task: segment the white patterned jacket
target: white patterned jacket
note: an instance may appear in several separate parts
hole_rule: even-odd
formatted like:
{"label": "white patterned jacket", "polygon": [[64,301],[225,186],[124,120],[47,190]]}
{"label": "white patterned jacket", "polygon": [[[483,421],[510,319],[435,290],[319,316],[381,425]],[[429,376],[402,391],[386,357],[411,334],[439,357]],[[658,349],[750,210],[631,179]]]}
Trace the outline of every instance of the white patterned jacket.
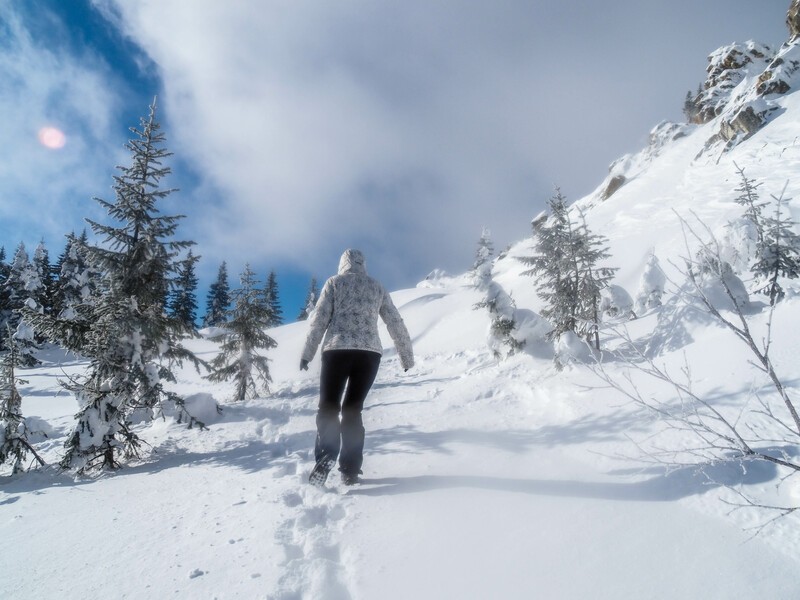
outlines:
{"label": "white patterned jacket", "polygon": [[323,351],[342,349],[366,350],[382,354],[382,346],[378,333],[377,323],[378,315],[382,318],[396,347],[403,368],[408,369],[415,364],[410,336],[401,316],[393,303],[389,294],[379,282],[367,274],[364,255],[358,250],[349,249],[344,252],[340,260],[338,274],[327,280],[309,320],[310,328],[302,355],[303,360],[311,362],[324,335]]}

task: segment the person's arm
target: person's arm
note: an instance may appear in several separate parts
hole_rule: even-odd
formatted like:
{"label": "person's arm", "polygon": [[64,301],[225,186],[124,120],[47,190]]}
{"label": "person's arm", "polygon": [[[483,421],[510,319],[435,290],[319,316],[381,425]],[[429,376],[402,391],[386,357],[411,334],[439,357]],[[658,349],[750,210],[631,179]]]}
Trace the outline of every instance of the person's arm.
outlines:
{"label": "person's arm", "polygon": [[387,326],[388,331],[394,343],[401,361],[402,367],[406,370],[414,366],[414,361],[412,345],[409,333],[399,312],[394,305],[389,293],[384,291],[384,296],[379,314]]}
{"label": "person's arm", "polygon": [[330,278],[325,284],[321,293],[309,322],[309,330],[301,358],[301,369],[304,361],[306,366],[312,361],[319,345],[330,322],[333,311],[333,288]]}

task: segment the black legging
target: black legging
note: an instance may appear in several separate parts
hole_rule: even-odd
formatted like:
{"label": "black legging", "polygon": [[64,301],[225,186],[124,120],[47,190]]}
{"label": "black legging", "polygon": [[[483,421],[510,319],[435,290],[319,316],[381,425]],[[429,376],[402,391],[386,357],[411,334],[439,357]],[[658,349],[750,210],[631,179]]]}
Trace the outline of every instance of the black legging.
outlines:
{"label": "black legging", "polygon": [[[330,350],[322,353],[320,384],[320,401],[316,420],[317,428],[317,436],[315,448],[315,457],[318,462],[324,455],[334,458],[339,457],[339,470],[344,473],[356,475],[360,472],[363,460],[363,452],[365,431],[363,426],[361,414],[366,397],[375,379],[382,356],[375,352],[360,350]],[[341,411],[341,424],[338,418]]]}

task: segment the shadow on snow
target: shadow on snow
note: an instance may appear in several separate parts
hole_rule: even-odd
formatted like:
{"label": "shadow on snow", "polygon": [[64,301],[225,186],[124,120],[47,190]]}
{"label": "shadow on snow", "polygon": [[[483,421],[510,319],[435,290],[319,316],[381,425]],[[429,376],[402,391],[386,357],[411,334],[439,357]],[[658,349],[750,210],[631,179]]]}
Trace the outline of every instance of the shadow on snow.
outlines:
{"label": "shadow on snow", "polygon": [[347,495],[362,496],[385,496],[421,493],[439,490],[464,489],[526,494],[530,495],[624,501],[668,502],[703,493],[711,489],[727,485],[764,483],[773,479],[777,469],[769,463],[752,463],[744,476],[740,465],[733,463],[723,463],[718,465],[707,465],[700,467],[688,467],[667,473],[653,476],[643,481],[619,482],[525,479],[519,479],[484,476],[462,476],[432,475],[370,479],[362,479],[362,485],[375,486],[349,490]]}

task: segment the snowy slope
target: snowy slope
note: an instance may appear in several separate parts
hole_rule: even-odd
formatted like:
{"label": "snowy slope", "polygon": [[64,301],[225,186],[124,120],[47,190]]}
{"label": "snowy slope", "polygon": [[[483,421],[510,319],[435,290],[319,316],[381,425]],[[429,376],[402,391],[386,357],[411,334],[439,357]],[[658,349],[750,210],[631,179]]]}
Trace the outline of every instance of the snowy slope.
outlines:
{"label": "snowy slope", "polygon": [[[280,346],[271,352],[272,394],[237,406],[228,402],[231,386],[209,383],[191,369],[182,370],[177,387],[184,394],[210,393],[226,406],[221,417],[205,408],[208,431],[187,430],[168,417],[142,428],[154,451],[143,461],[95,479],[77,479],[48,470],[0,479],[0,532],[6,548],[1,564],[3,598],[262,598],[289,599],[526,598],[750,598],[791,599],[800,597],[800,519],[792,514],[754,535],[748,530],[771,516],[755,509],[730,512],[726,484],[741,485],[748,494],[800,504],[800,484],[795,477],[778,486],[780,473],[767,466],[718,465],[704,470],[714,483],[693,467],[667,473],[640,462],[635,443],[644,443],[663,426],[605,388],[584,365],[557,371],[550,357],[534,348],[499,362],[487,348],[488,313],[472,308],[483,296],[464,278],[444,278],[392,294],[412,334],[418,365],[405,374],[390,346],[364,412],[367,438],[364,484],[343,488],[335,473],[323,491],[304,484],[311,466],[319,360],[305,373],[297,369],[307,325],[298,322],[271,331]],[[625,185],[602,201],[603,186],[575,204],[586,209],[589,227],[608,236],[618,284],[634,295],[648,255],[654,251],[671,277],[685,249],[676,213],[687,217],[693,212],[718,231],[742,209],[733,202],[737,182],[734,162],[764,184],[763,192],[779,194],[785,183],[795,219],[800,216],[800,93],[772,99],[779,108],[765,127],[727,152],[703,150],[720,123],[691,126],[613,167],[626,176]],[[752,390],[765,390],[763,379],[728,332],[703,319],[682,323],[684,335],[658,355],[672,369],[691,363],[696,388],[724,406],[743,402]],[[24,413],[44,419],[53,430],[36,445],[48,461],[55,462],[77,406],[56,381],[83,368],[81,363],[50,350],[43,365],[25,372]],[[774,359],[794,398],[798,398],[800,301],[795,292],[776,310]],[[518,308],[539,312],[541,305],[518,257],[531,253],[531,239],[517,242],[494,266],[494,280],[513,296]],[[627,324],[634,339],[665,336],[655,310]],[[187,345],[204,358],[213,358],[217,347],[208,340],[194,340]],[[670,393],[652,382],[640,382],[645,393]],[[613,330],[603,331],[604,345],[617,343]],[[626,366],[615,362],[608,368],[621,375]]]}
{"label": "snowy slope", "polygon": [[[145,435],[156,451],[150,460],[96,480],[79,480],[45,471],[5,480],[0,497],[2,534],[14,552],[4,558],[5,598],[153,597],[204,598],[531,598],[612,598],[741,597],[742,590],[768,598],[795,598],[800,591],[796,570],[800,559],[796,520],[751,540],[740,522],[727,517],[703,478],[694,474],[639,471],[639,464],[607,458],[615,452],[631,453],[624,435],[644,433],[650,425],[613,398],[578,388],[579,372],[556,373],[550,361],[521,355],[498,364],[486,350],[483,335],[489,320],[471,308],[478,296],[473,289],[456,287],[399,291],[394,297],[414,336],[420,364],[405,374],[389,351],[364,414],[368,435],[364,485],[343,489],[334,473],[328,490],[311,489],[304,482],[311,464],[317,373],[296,370],[305,324],[293,324],[277,329],[272,396],[231,407],[205,432],[188,431],[168,420],[151,425]],[[54,392],[60,366],[53,362],[33,371],[25,391],[27,413],[42,415],[64,434],[74,400]],[[203,382],[191,371],[185,371],[179,386],[188,393],[206,389],[222,400],[230,390]],[[747,475],[751,486],[766,485],[774,473],[757,470]],[[214,345],[198,340],[193,348],[210,356]],[[56,450],[43,445],[52,460]]]}

